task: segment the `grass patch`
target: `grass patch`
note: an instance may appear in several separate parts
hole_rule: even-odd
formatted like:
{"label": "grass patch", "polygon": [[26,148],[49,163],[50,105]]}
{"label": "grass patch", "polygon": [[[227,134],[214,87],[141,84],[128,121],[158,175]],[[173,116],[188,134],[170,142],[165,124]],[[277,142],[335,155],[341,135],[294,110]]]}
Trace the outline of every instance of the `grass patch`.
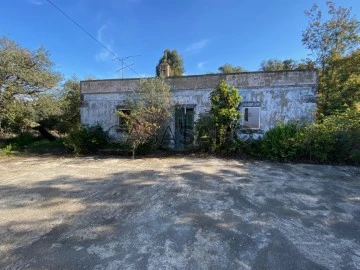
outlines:
{"label": "grass patch", "polygon": [[24,151],[28,153],[41,154],[64,154],[67,152],[65,147],[64,144],[64,140],[60,138],[56,139],[58,140],[53,141],[45,140],[45,139],[33,142],[26,147],[25,147]]}
{"label": "grass patch", "polygon": [[9,156],[15,153],[13,149],[13,146],[10,144],[9,144],[4,147],[0,147],[0,156]]}

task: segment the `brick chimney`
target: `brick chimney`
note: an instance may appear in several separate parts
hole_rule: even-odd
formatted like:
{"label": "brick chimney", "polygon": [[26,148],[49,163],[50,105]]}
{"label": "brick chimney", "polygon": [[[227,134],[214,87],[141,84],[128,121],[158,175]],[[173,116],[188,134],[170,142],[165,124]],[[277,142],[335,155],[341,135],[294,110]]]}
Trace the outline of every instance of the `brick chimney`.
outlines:
{"label": "brick chimney", "polygon": [[170,75],[170,65],[167,63],[161,63],[159,67],[160,71],[160,75],[165,77],[169,77]]}

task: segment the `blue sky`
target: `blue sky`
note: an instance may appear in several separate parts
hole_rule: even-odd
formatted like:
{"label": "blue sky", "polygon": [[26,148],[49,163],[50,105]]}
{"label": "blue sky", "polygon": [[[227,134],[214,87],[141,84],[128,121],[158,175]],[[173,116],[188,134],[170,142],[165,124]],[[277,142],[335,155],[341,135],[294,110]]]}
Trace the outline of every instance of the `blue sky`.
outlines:
{"label": "blue sky", "polygon": [[[124,77],[153,76],[159,59],[166,48],[175,49],[183,56],[186,75],[201,74],[209,72],[217,72],[217,68],[223,64],[228,63],[241,66],[250,71],[258,70],[261,61],[272,58],[284,59],[291,58],[298,60],[307,57],[308,51],[301,45],[301,34],[308,23],[303,11],[311,8],[315,0],[175,0],[171,1],[153,0],[51,0],[110,49],[120,56],[141,55],[127,60],[128,65],[134,63],[132,67],[136,72],[125,70]],[[56,69],[67,77],[75,75],[82,79],[88,76],[99,78],[118,78],[122,75],[117,71],[121,65],[97,43],[73,24],[45,0],[1,0],[0,35],[5,35],[19,43],[24,47],[35,49],[42,45],[51,52],[51,59],[56,63]],[[352,8],[354,16],[360,17],[360,0],[337,0],[336,4]],[[317,1],[324,11],[325,0]]]}

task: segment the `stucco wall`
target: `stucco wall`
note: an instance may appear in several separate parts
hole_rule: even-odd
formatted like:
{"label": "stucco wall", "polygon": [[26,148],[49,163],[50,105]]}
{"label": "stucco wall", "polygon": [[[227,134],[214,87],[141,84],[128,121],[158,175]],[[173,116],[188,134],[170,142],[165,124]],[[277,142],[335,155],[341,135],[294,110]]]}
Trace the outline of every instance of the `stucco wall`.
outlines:
{"label": "stucco wall", "polygon": [[[193,76],[175,77],[166,79],[171,88],[171,98],[174,104],[184,105],[188,104],[195,105],[195,121],[201,113],[207,111],[210,107],[209,95],[213,88],[218,84],[220,80],[225,80],[231,85],[238,89],[244,103],[248,106],[249,102],[253,102],[252,106],[260,106],[260,134],[275,126],[277,121],[285,121],[296,120],[309,122],[313,121],[316,108],[317,78],[317,71],[288,71],[286,72],[263,72],[245,73],[226,75],[222,74],[212,75]],[[127,91],[137,90],[139,83],[139,79],[125,79],[123,80],[111,80],[85,81],[81,82],[81,90],[84,102],[84,106],[81,109],[81,120],[83,124],[90,125],[100,124],[105,131],[111,127],[118,124],[118,118],[115,112],[116,107],[125,99]]]}
{"label": "stucco wall", "polygon": [[101,125],[104,130],[107,130],[111,127],[118,124],[118,117],[115,112],[116,108],[127,96],[123,93],[99,93],[95,94],[84,94],[83,99],[83,104],[84,104],[81,108],[81,122],[86,125],[92,126],[97,125]]}
{"label": "stucco wall", "polygon": [[[101,125],[105,131],[118,124],[118,117],[115,111],[120,104],[126,99],[126,93],[96,93],[92,94],[83,94],[84,104],[81,109],[81,122],[86,125],[92,126],[97,125]],[[210,106],[209,96],[212,89],[204,89],[200,90],[173,90],[171,93],[171,100],[173,104],[184,105],[195,105],[194,109],[195,113],[195,120],[197,120],[199,114],[208,110]]]}
{"label": "stucco wall", "polygon": [[316,87],[298,87],[294,86],[292,87],[285,87],[263,88],[249,89],[245,88],[240,90],[239,92],[242,97],[243,103],[240,107],[243,114],[243,107],[245,107],[247,102],[254,102],[256,107],[260,104],[260,133],[265,132],[276,125],[279,122],[295,121],[308,122],[312,122],[314,119],[314,114],[316,110]]}

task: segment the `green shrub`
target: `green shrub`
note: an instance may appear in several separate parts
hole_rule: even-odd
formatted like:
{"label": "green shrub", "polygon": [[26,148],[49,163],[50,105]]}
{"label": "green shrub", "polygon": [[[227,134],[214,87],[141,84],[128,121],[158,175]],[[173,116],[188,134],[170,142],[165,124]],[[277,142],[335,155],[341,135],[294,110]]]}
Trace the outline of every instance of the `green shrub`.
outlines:
{"label": "green shrub", "polygon": [[307,127],[299,131],[296,139],[298,151],[298,158],[305,160],[318,162],[360,164],[360,112],[350,110],[342,113],[326,117],[322,122],[307,126]]}
{"label": "green shrub", "polygon": [[336,140],[334,151],[336,159],[335,162],[345,163],[360,164],[360,129],[351,129],[353,130],[344,131],[340,131],[336,133],[335,142]]}
{"label": "green shrub", "polygon": [[13,150],[13,148],[12,144],[7,144],[9,145],[5,146],[5,148],[0,149],[0,156],[6,156],[11,154]]}
{"label": "green shrub", "polygon": [[238,107],[242,99],[240,97],[237,89],[231,86],[222,79],[210,94],[211,107],[210,111],[201,115],[195,125],[195,136],[200,150],[214,152],[222,154],[229,154],[235,152],[238,146],[236,139],[236,129],[238,126],[238,121],[241,116],[238,110]]}
{"label": "green shrub", "polygon": [[210,94],[211,107],[209,112],[215,123],[215,144],[213,144],[216,152],[229,154],[235,150],[236,146],[236,129],[238,125],[238,121],[242,115],[239,112],[238,107],[242,99],[239,94],[237,89],[231,86],[222,80],[213,90]]}
{"label": "green shrub", "polygon": [[299,128],[293,123],[281,124],[267,132],[264,137],[249,144],[243,148],[247,155],[257,158],[261,158],[280,161],[301,161],[323,163],[360,164],[360,112],[354,111],[346,111],[346,112],[326,117],[322,122],[307,125]]}
{"label": "green shrub", "polygon": [[34,142],[35,140],[34,135],[29,132],[21,132],[17,137],[12,140],[13,145],[15,148],[22,149],[28,146]]}
{"label": "green shrub", "polygon": [[[144,155],[149,154],[155,150],[156,150],[156,141],[153,136],[146,142],[138,146],[137,153],[139,155]],[[129,149],[132,149],[130,148],[132,147],[128,146]]]}
{"label": "green shrub", "polygon": [[239,142],[237,140],[236,125],[229,126],[229,131],[222,133],[220,141],[218,134],[225,130],[220,128],[217,125],[215,116],[209,113],[205,113],[200,115],[199,119],[195,123],[195,134],[196,143],[200,151],[209,152],[214,152],[220,154],[229,154],[234,153],[238,150],[239,146]]}
{"label": "green shrub", "polygon": [[294,146],[297,150],[297,158],[301,160],[321,162],[322,163],[328,161],[332,151],[333,151],[335,142],[334,133],[321,124],[314,124],[305,127],[305,128],[299,131],[296,137],[296,142]]}
{"label": "green shrub", "polygon": [[44,154],[47,153],[56,154],[60,154],[65,153],[64,141],[62,138],[58,138],[54,141],[50,141],[46,139],[38,140],[34,142],[27,147],[27,152],[32,153]]}
{"label": "green shrub", "polygon": [[298,129],[296,123],[283,123],[268,131],[263,138],[261,138],[249,144],[248,151],[251,151],[250,154],[259,158],[263,158],[271,160],[288,161],[293,159],[296,154],[296,150],[294,147],[295,139]]}
{"label": "green shrub", "polygon": [[87,127],[85,126],[81,126],[71,131],[65,139],[64,142],[65,147],[77,155],[82,154],[94,153],[96,152],[107,144],[106,134],[105,133],[100,126]]}
{"label": "green shrub", "polygon": [[195,127],[194,127],[196,142],[199,148],[199,150],[207,152],[210,151],[214,151],[216,147],[216,134],[215,121],[214,117],[210,114],[209,113],[200,114],[200,115],[198,119],[195,123]]}

